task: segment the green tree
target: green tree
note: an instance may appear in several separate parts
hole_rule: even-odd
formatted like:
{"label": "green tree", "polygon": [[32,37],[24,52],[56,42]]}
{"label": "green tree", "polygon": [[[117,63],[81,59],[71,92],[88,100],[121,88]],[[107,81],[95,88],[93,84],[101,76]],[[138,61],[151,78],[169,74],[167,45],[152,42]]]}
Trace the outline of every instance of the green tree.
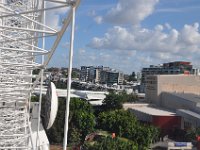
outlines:
{"label": "green tree", "polygon": [[120,138],[116,138],[112,139],[109,135],[108,137],[104,137],[97,139],[99,140],[94,142],[96,143],[92,144],[88,142],[85,142],[83,146],[83,150],[138,150],[138,148],[137,144],[129,140],[125,140]]}
{"label": "green tree", "polygon": [[55,82],[54,81],[55,86],[59,89],[67,89],[67,82],[64,82],[60,80],[59,80]]}
{"label": "green tree", "polygon": [[197,129],[193,128],[189,130],[186,132],[186,140],[189,141],[195,141],[197,136],[200,136],[200,128],[195,128]]}
{"label": "green tree", "polygon": [[77,98],[72,98],[70,104],[70,108],[69,123],[70,127],[74,127],[78,129],[79,129],[80,132],[82,136],[82,139],[84,139],[86,135],[94,130],[95,122],[95,117],[93,113],[94,112],[91,105],[86,101],[85,100],[81,100]]}
{"label": "green tree", "polygon": [[32,75],[38,75],[40,71],[40,69],[34,69],[32,73],[34,74]]}
{"label": "green tree", "polygon": [[113,92],[112,92],[108,94],[107,94],[105,99],[103,101],[103,107],[107,110],[121,109],[122,107],[123,102],[122,97],[117,94]]}
{"label": "green tree", "polygon": [[72,72],[72,78],[79,78],[79,74],[77,72],[73,71]]}
{"label": "green tree", "polygon": [[98,117],[97,122],[98,127],[104,130],[112,132],[115,132],[118,136],[127,138],[133,141],[138,144],[141,150],[146,149],[148,149],[149,146],[152,142],[153,141],[157,139],[159,134],[159,130],[156,128],[152,126],[146,126],[141,124],[136,120],[135,116],[128,111],[122,110],[116,110],[112,111],[109,111],[100,113]]}
{"label": "green tree", "polygon": [[138,97],[134,94],[128,94],[124,91],[120,92],[122,93],[117,94],[113,92],[110,92],[110,93],[106,95],[106,97],[103,101],[103,106],[105,110],[110,110],[121,109],[123,107],[123,103],[128,102],[133,102],[137,101]]}
{"label": "green tree", "polygon": [[132,93],[131,94],[127,94],[126,91],[121,91],[123,92],[119,93],[119,97],[120,96],[122,101],[125,102],[136,102],[138,99],[137,95]]}
{"label": "green tree", "polygon": [[129,111],[119,110],[113,110],[115,111],[104,112],[100,113],[97,120],[98,126],[100,128],[107,131],[114,132],[118,135],[121,136],[128,137],[127,135],[131,134],[133,129],[136,127],[137,123],[137,121],[134,115],[132,115]]}
{"label": "green tree", "polygon": [[69,143],[72,145],[76,145],[76,144],[80,143],[81,139],[81,134],[79,130],[80,129],[75,128],[71,128],[69,131],[69,135],[70,139],[69,137]]}
{"label": "green tree", "polygon": [[[71,98],[70,103],[69,125],[69,144],[78,144],[82,141],[83,141],[86,135],[94,130],[95,122],[95,117],[93,114],[93,110],[90,104],[84,100],[82,100],[78,98]],[[49,139],[51,143],[58,143],[58,144],[63,142],[64,133],[65,113],[65,108],[66,104],[65,102],[65,98],[59,98],[59,104],[58,113],[55,121],[51,129],[47,131]]]}
{"label": "green tree", "polygon": [[31,96],[31,102],[39,102],[39,96],[35,95]]}
{"label": "green tree", "polygon": [[132,73],[129,77],[128,81],[137,81],[135,72],[132,72]]}

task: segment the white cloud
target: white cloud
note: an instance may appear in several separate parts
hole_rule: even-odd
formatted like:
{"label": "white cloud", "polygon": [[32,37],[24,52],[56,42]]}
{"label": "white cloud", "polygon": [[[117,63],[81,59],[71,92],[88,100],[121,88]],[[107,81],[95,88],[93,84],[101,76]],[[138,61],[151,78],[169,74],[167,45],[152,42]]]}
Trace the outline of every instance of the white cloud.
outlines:
{"label": "white cloud", "polygon": [[[46,24],[51,27],[57,29],[58,29],[62,26],[60,25],[61,23],[61,15],[65,14],[70,9],[66,7],[61,7],[63,8],[54,9],[46,12]],[[56,6],[60,6],[61,4],[49,2],[47,2],[46,5],[47,8],[55,7]],[[63,0],[58,0],[61,1]]]}
{"label": "white cloud", "polygon": [[[128,43],[134,41],[134,36],[127,31],[126,28],[118,27],[120,26],[116,26],[114,27],[108,31],[103,38],[99,38],[95,37],[89,45],[94,48],[101,49],[116,49],[114,50],[121,49],[129,49],[129,45],[131,45],[131,43]],[[124,41],[124,40],[129,39],[128,41]],[[125,42],[127,43],[125,44],[124,42]]]}
{"label": "white cloud", "polygon": [[85,49],[80,48],[79,50],[79,54],[84,54],[86,52]]}
{"label": "white cloud", "polygon": [[88,16],[92,17],[95,16],[96,16],[96,11],[94,10],[92,10],[88,12]]}
{"label": "white cloud", "polygon": [[116,6],[114,7],[109,11],[108,12],[104,19],[105,21],[116,24],[130,24],[137,25],[147,17],[153,13],[155,5],[160,1],[158,0],[119,0]]}
{"label": "white cloud", "polygon": [[94,19],[94,20],[97,24],[101,24],[103,20],[104,19],[100,16],[96,16]]}
{"label": "white cloud", "polygon": [[135,70],[139,71],[142,68],[151,64],[158,64],[171,61],[182,60],[194,62],[193,64],[197,66],[199,64],[200,46],[200,39],[199,24],[187,25],[183,26],[182,29],[177,29],[172,26],[168,23],[155,25],[154,29],[143,28],[140,23],[152,14],[156,12],[168,11],[172,12],[176,11],[181,12],[180,10],[170,9],[162,10],[157,8],[155,12],[155,6],[161,0],[118,0],[117,4],[110,7],[104,16],[100,16],[96,13],[99,12],[95,9],[96,12],[91,15],[96,23],[100,24],[105,22],[113,24],[114,26],[107,30],[103,37],[94,37],[88,45],[91,49],[92,48],[90,52],[86,52],[80,56],[82,58],[83,62],[88,64],[109,65],[110,67],[117,68],[126,72],[131,72]]}
{"label": "white cloud", "polygon": [[156,12],[161,13],[179,13],[193,11],[197,9],[200,9],[200,6],[196,5],[197,6],[192,6],[178,7],[163,8],[161,8],[156,10]]}
{"label": "white cloud", "polygon": [[165,28],[161,25],[159,24],[155,26],[155,30],[160,31],[161,31]]}
{"label": "white cloud", "polygon": [[171,29],[171,25],[169,23],[165,23],[165,27],[168,29]]}
{"label": "white cloud", "polygon": [[[172,28],[168,28],[162,25],[158,25],[152,30],[144,28],[138,27],[127,28],[116,26],[108,30],[102,38],[94,37],[89,45],[91,48],[107,50],[121,51],[123,54],[127,51],[136,51],[140,53],[148,53],[151,57],[156,58],[161,60],[178,59],[187,59],[187,56],[190,55],[194,56],[200,53],[200,38],[199,25],[200,24],[196,23],[192,25],[186,25],[179,31]],[[166,33],[166,28],[168,29]]]}
{"label": "white cloud", "polygon": [[192,26],[188,25],[185,25],[182,31],[181,30],[181,34],[184,36],[182,36],[182,40],[187,44],[192,45],[199,44],[200,40],[200,35],[198,29],[199,31],[199,25],[200,24],[196,23]]}

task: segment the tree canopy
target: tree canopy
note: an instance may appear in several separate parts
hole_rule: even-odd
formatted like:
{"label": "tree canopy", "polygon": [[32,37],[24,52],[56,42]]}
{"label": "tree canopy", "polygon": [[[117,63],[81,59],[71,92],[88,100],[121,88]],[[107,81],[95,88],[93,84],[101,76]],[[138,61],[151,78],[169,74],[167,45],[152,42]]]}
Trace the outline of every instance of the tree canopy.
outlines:
{"label": "tree canopy", "polygon": [[[84,150],[111,150],[109,149],[117,150],[121,150],[125,149],[130,150],[138,149],[143,150],[148,149],[151,143],[158,138],[159,133],[158,129],[152,126],[146,125],[139,123],[134,115],[130,112],[122,109],[122,103],[132,100],[133,95],[129,95],[124,92],[118,94],[114,93],[108,94],[103,102],[103,107],[102,111],[95,115],[92,107],[87,101],[76,98],[71,98],[70,104],[69,125],[69,131],[68,135],[69,139],[68,141],[70,145],[76,145],[84,142],[85,137],[90,133],[94,132],[96,130],[101,130],[116,134],[116,139],[112,139],[108,137],[100,140],[91,145],[86,143],[84,145],[86,149]],[[51,143],[62,143],[64,130],[65,114],[65,99],[59,99],[59,109],[57,117],[55,122],[52,128],[48,132],[48,136]],[[124,138],[129,141],[124,141],[119,138]]]}
{"label": "tree canopy", "polygon": [[122,104],[123,102],[121,98],[121,96],[118,96],[120,95],[114,93],[113,91],[111,94],[110,92],[107,96],[106,94],[106,97],[103,101],[103,105],[106,110],[119,109],[123,108],[122,107]]}
{"label": "tree canopy", "polygon": [[129,81],[137,81],[135,72],[132,72],[131,76],[130,74],[128,80]]}
{"label": "tree canopy", "polygon": [[[95,117],[93,114],[93,110],[90,104],[84,100],[83,100],[76,98],[71,98],[70,105],[69,124],[69,143],[72,144],[78,144],[84,139],[86,135],[94,130],[95,122]],[[64,133],[65,113],[65,100],[64,98],[60,98],[59,101],[59,106],[58,113],[56,119],[56,120],[53,126],[48,132],[48,136],[51,143],[62,143]]]}
{"label": "tree canopy", "polygon": [[191,128],[193,129],[188,130],[186,134],[186,140],[189,141],[195,141],[198,136],[200,136],[200,128],[195,128],[197,129]]}
{"label": "tree canopy", "polygon": [[96,141],[95,142],[94,144],[88,143],[90,142],[85,142],[83,146],[83,150],[138,150],[138,148],[137,144],[133,142],[128,140],[124,140],[121,138],[114,138],[114,139],[109,136],[108,137],[104,137],[100,138]]}
{"label": "tree canopy", "polygon": [[140,147],[140,149],[144,149],[149,147],[150,143],[154,140],[158,138],[159,132],[160,131],[156,128],[152,126],[146,126],[139,123],[136,119],[133,114],[132,115],[129,111],[121,110],[115,110],[113,111],[103,112],[99,114],[97,121],[97,123],[98,127],[104,130],[112,132],[115,132],[118,136],[127,138],[138,144]]}
{"label": "tree canopy", "polygon": [[82,139],[84,139],[86,135],[94,130],[95,124],[95,116],[94,116],[92,107],[89,103],[84,100],[81,100],[77,98],[72,98],[70,104],[70,110],[69,121],[69,125],[71,128],[75,128],[79,129],[80,132],[82,136]]}
{"label": "tree canopy", "polygon": [[103,105],[106,110],[110,110],[121,109],[123,105],[123,103],[128,102],[133,102],[137,101],[137,96],[134,94],[128,94],[124,91],[119,93],[118,94],[114,92],[110,92],[110,93],[106,95],[106,97],[103,101]]}

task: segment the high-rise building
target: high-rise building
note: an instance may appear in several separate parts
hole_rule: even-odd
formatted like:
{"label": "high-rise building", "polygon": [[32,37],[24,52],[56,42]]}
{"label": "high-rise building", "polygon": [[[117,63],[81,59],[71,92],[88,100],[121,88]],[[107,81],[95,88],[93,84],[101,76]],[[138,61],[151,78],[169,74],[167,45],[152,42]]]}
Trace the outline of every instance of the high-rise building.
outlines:
{"label": "high-rise building", "polygon": [[103,84],[123,84],[124,79],[124,75],[123,73],[116,70],[112,70],[113,69],[109,70],[102,70],[101,73],[101,77],[100,82]]}
{"label": "high-rise building", "polygon": [[80,80],[85,82],[88,81],[89,75],[89,71],[91,66],[81,66]]}
{"label": "high-rise building", "polygon": [[149,75],[166,75],[183,74],[194,74],[193,65],[192,67],[191,62],[179,61],[174,61],[176,62],[172,62],[161,64],[156,66],[152,65],[149,65],[151,66],[147,68],[143,68],[142,71],[141,86],[142,84],[142,91],[145,91],[146,81],[146,77]]}
{"label": "high-rise building", "polygon": [[112,69],[108,67],[98,66],[97,67],[91,66],[82,66],[81,68],[81,72],[80,79],[81,81],[97,83],[108,84],[122,84],[124,79],[124,74],[122,72]]}
{"label": "high-rise building", "polygon": [[89,82],[98,83],[100,82],[100,74],[103,69],[103,66],[99,66],[95,67],[91,66],[89,70],[89,74],[88,79]]}

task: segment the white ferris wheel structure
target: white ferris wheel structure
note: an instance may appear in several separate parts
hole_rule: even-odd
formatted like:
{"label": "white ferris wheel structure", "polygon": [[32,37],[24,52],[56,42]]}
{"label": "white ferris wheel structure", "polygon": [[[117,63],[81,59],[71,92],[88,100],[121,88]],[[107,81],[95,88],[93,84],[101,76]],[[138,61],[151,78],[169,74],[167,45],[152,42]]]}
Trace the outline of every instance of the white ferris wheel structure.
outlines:
{"label": "white ferris wheel structure", "polygon": [[[69,73],[70,73],[72,53],[73,49],[74,29],[74,25],[75,11],[81,0],[0,0],[0,149],[7,150],[16,150],[31,149],[29,150],[43,149],[37,145],[39,145],[37,139],[34,139],[32,131],[30,111],[31,99],[31,95],[35,87],[39,87],[42,91],[43,76],[43,72],[46,66],[47,66],[53,55],[66,30],[70,24],[72,25],[69,68]],[[61,28],[57,29],[49,26],[46,20],[46,16],[52,11],[59,9],[63,9],[66,8],[66,16],[63,20]],[[52,36],[53,42],[52,47],[47,49],[45,45],[45,39]],[[40,128],[40,122],[41,100],[42,94],[40,94],[40,99],[37,125],[38,135]],[[65,127],[64,149],[66,149],[68,124]],[[38,68],[41,72],[37,75],[33,75],[33,70]],[[68,100],[67,105],[69,105],[69,98],[70,92],[68,92]],[[68,91],[70,91],[70,83],[68,85]],[[66,110],[66,116],[68,118],[68,113]],[[69,75],[69,83],[71,79]],[[66,119],[66,124],[69,121]],[[56,17],[51,19],[57,19]]]}

